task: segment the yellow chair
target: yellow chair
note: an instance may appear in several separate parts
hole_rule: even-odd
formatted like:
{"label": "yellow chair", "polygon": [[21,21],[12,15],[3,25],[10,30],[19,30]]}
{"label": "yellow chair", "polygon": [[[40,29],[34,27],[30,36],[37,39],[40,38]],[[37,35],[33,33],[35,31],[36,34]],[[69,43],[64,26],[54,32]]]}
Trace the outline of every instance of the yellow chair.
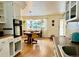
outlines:
{"label": "yellow chair", "polygon": [[32,33],[32,40],[34,43],[38,43],[37,42],[36,38],[38,38],[38,35],[36,33]]}

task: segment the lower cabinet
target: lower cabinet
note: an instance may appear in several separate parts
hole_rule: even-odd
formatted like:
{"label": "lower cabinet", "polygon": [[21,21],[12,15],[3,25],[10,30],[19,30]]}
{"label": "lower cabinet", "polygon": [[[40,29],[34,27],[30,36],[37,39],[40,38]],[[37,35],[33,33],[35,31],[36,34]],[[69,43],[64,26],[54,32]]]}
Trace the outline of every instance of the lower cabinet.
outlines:
{"label": "lower cabinet", "polygon": [[5,57],[9,56],[9,49],[8,45],[6,41],[1,41],[0,44],[0,57]]}
{"label": "lower cabinet", "polygon": [[21,39],[19,37],[16,41],[14,38],[3,38],[5,39],[0,39],[0,57],[13,57],[14,56],[21,51]]}
{"label": "lower cabinet", "polygon": [[57,42],[57,38],[54,38],[53,41],[53,45],[55,57],[60,57],[59,51],[58,50],[58,46],[56,40]]}

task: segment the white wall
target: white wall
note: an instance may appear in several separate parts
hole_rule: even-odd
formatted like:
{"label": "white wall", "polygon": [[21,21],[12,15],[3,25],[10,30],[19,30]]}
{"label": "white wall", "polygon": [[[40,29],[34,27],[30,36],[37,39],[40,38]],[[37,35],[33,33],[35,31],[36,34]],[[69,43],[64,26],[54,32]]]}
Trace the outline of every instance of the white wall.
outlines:
{"label": "white wall", "polygon": [[[62,15],[58,14],[59,15],[54,15],[42,16],[27,16],[23,17],[23,20],[34,19],[46,19],[47,21],[47,30],[43,30],[43,37],[50,37],[50,35],[55,34],[53,35],[59,36],[59,28],[60,20],[62,17]],[[52,26],[52,20],[55,20],[55,22],[54,26]]]}
{"label": "white wall", "polygon": [[[43,31],[43,36],[45,37],[49,37],[53,34],[54,35],[59,36],[59,26],[60,18],[58,16],[54,16],[54,17],[47,19],[47,30],[45,31]],[[52,20],[54,20],[55,21],[54,26],[52,26]]]}

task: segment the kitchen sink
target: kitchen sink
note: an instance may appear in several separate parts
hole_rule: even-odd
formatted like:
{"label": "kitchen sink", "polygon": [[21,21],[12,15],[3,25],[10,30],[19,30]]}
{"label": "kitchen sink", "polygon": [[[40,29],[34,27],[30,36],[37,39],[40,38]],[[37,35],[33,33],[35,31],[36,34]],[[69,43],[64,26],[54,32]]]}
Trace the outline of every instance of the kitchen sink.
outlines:
{"label": "kitchen sink", "polygon": [[58,48],[59,47],[60,52],[63,57],[79,57],[79,47],[71,46],[60,46],[59,44]]}
{"label": "kitchen sink", "polygon": [[70,56],[77,56],[77,54],[76,47],[70,46],[63,46],[62,48],[65,53]]}

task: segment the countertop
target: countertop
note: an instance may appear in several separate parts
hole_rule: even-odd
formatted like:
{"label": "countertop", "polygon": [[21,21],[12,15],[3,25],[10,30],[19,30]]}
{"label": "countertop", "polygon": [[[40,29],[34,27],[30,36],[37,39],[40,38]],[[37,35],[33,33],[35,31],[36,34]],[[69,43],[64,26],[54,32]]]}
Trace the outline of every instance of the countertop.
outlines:
{"label": "countertop", "polygon": [[66,37],[62,36],[60,37],[55,37],[55,41],[57,45],[64,45],[75,46],[79,46],[79,43],[73,43],[70,41],[72,40]]}
{"label": "countertop", "polygon": [[[70,41],[72,40],[66,37],[62,36],[60,37],[55,37],[54,42],[55,40],[56,46],[57,46],[59,55],[62,56],[60,55],[61,53],[60,49],[59,51],[58,45],[63,46],[72,46],[76,48],[79,48],[79,43],[73,43]],[[77,50],[78,51],[79,53],[79,50]],[[79,55],[78,54],[78,56],[79,56]]]}
{"label": "countertop", "polygon": [[0,38],[1,39],[9,37],[13,37],[13,35],[5,35],[1,37]]}

